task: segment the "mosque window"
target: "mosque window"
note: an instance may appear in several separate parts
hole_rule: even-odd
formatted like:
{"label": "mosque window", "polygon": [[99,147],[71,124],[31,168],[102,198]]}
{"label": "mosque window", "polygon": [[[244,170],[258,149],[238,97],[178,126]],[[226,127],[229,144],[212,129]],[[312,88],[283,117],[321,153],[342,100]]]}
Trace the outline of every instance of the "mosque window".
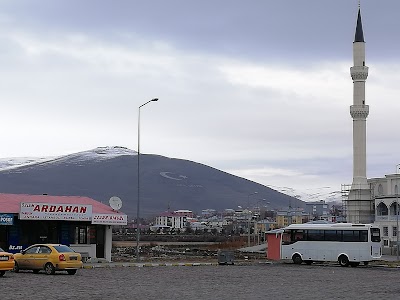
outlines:
{"label": "mosque window", "polygon": [[388,236],[388,228],[389,227],[385,226],[383,228],[383,236]]}
{"label": "mosque window", "polygon": [[377,215],[380,216],[387,216],[388,214],[388,208],[385,204],[381,202],[377,207]]}
{"label": "mosque window", "polygon": [[383,188],[382,184],[379,184],[378,189],[378,195],[382,196],[383,194]]}

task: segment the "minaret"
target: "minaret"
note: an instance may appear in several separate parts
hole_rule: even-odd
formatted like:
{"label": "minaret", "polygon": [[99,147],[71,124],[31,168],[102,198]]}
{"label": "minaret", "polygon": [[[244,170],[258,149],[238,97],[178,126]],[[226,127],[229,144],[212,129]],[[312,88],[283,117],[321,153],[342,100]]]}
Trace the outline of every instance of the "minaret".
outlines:
{"label": "minaret", "polygon": [[368,68],[365,64],[365,44],[362,24],[360,7],[359,7],[354,41],[353,44],[353,65],[350,69],[351,76],[353,81],[353,104],[350,108],[350,113],[353,120],[353,180],[347,203],[347,221],[353,223],[369,223],[373,221],[371,217],[373,208],[370,193],[370,189],[367,182],[366,171],[366,122],[369,112],[369,106],[365,104],[365,83],[368,76]]}

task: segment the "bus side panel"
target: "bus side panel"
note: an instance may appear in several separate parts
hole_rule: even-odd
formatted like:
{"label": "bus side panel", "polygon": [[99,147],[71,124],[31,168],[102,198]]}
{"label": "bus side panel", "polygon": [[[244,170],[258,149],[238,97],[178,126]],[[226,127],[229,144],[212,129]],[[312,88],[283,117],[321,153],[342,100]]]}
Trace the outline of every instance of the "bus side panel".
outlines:
{"label": "bus side panel", "polygon": [[361,243],[328,242],[304,242],[300,241],[289,245],[282,245],[281,259],[292,259],[293,254],[298,253],[301,255],[303,260],[307,260],[329,262],[336,262],[341,254],[345,254],[349,259],[349,261],[358,262],[370,261],[374,259],[371,256],[371,243]]}
{"label": "bus side panel", "polygon": [[282,253],[281,258],[284,259],[292,259],[292,256],[296,253],[300,254],[303,260],[307,260],[306,252],[304,248],[305,246],[304,242],[303,242],[299,241],[301,242],[297,242],[287,245],[282,245]]}
{"label": "bus side panel", "polygon": [[282,248],[281,255],[281,259],[292,259],[293,254],[297,251],[294,251],[292,245],[282,245],[281,250]]}

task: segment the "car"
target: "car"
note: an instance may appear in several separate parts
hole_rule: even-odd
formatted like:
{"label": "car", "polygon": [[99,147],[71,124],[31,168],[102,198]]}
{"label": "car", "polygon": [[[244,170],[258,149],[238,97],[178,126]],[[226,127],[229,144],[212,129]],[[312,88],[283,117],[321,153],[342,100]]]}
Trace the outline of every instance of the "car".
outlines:
{"label": "car", "polygon": [[42,270],[47,274],[51,275],[58,271],[66,271],[69,275],[73,275],[83,266],[81,254],[75,251],[66,245],[60,244],[34,244],[21,251],[20,253],[14,254],[15,266],[13,271],[17,273],[21,270],[32,270],[34,274]]}
{"label": "car", "polygon": [[5,252],[1,247],[0,250],[0,277],[4,276],[5,272],[8,271],[13,270],[14,268],[14,257],[12,253]]}

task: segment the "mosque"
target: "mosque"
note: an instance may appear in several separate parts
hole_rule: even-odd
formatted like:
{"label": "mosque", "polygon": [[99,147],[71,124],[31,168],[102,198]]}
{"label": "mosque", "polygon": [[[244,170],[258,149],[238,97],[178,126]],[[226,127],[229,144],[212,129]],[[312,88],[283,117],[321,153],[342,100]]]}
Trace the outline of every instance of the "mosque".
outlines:
{"label": "mosque", "polygon": [[380,227],[383,240],[384,253],[391,254],[396,251],[399,240],[398,236],[399,220],[398,205],[400,176],[398,167],[396,173],[387,175],[381,178],[373,178],[367,179],[366,174],[366,122],[369,112],[369,107],[366,103],[365,98],[365,85],[368,74],[368,68],[365,63],[365,43],[361,15],[361,11],[359,6],[354,42],[353,43],[353,65],[350,69],[351,77],[353,81],[353,105],[350,106],[350,114],[353,120],[353,180],[351,186],[346,194],[347,198],[344,202],[344,207],[346,214],[346,221],[352,223],[374,223]]}

